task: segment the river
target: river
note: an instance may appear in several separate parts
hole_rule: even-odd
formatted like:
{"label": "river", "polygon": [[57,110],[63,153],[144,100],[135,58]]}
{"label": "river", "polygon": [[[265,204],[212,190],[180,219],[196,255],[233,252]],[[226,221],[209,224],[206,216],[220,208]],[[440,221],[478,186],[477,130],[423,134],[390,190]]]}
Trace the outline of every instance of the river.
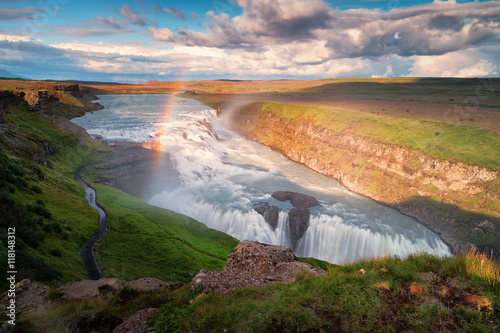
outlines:
{"label": "river", "polygon": [[[181,184],[176,189],[154,194],[148,203],[187,215],[213,228],[231,235],[240,240],[248,239],[270,244],[290,246],[298,256],[316,258],[339,264],[373,256],[393,255],[405,257],[413,253],[424,252],[439,256],[450,255],[449,249],[437,235],[413,219],[363,196],[350,192],[337,181],[317,173],[265,146],[248,140],[229,130],[217,117],[216,111],[193,99],[179,98],[172,95],[102,95],[99,102],[107,108],[72,120],[94,136],[101,136],[107,140],[126,140],[138,142],[154,141],[155,147],[169,152],[175,168],[179,171]],[[317,198],[321,205],[310,208],[309,227],[297,245],[293,249],[288,222],[288,213],[293,207],[289,201],[282,202],[270,196],[274,191],[290,191],[302,193]],[[275,231],[253,207],[259,202],[266,202],[280,208],[278,225]],[[158,161],[156,172],[160,174],[165,166]]]}

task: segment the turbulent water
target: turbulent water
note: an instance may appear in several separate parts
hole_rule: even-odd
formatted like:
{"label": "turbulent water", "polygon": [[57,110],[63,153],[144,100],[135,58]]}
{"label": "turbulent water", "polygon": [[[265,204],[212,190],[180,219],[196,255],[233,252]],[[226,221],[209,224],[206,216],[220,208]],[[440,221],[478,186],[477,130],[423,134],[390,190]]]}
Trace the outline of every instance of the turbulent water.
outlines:
{"label": "turbulent water", "polygon": [[[372,256],[395,255],[403,257],[415,252],[425,252],[441,256],[450,254],[448,248],[436,235],[413,219],[347,190],[335,180],[321,175],[267,147],[245,139],[227,129],[217,117],[216,112],[195,100],[178,98],[170,95],[102,95],[100,102],[107,109],[72,120],[93,135],[99,135],[109,140],[128,140],[142,142],[153,140],[161,143],[161,149],[169,152],[180,175],[182,185],[172,191],[166,191],[152,197],[149,203],[187,215],[213,228],[231,235],[241,240],[246,239],[279,245],[291,246],[287,213],[294,207],[287,201],[283,203],[270,196],[275,191],[293,191],[316,197],[322,205],[310,208],[311,216],[309,227],[295,249],[297,256],[313,257],[338,264]],[[278,226],[275,230],[252,208],[254,204],[265,201],[281,209]],[[158,173],[167,166],[158,165]]]}

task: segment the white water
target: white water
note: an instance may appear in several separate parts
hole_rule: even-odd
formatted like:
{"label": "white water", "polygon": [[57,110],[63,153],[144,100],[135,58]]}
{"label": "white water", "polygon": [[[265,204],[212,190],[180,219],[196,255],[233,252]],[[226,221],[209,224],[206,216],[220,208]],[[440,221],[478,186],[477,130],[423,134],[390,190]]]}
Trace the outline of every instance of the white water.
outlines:
{"label": "white water", "polygon": [[[169,152],[180,175],[182,185],[170,192],[165,191],[152,197],[149,203],[187,215],[213,228],[229,234],[241,240],[248,239],[271,244],[290,246],[287,212],[294,207],[288,202],[281,202],[271,197],[272,192],[280,190],[300,192],[315,197],[321,202],[321,206],[310,208],[311,216],[309,228],[295,250],[298,256],[313,257],[335,263],[342,263],[373,256],[394,255],[404,257],[412,253],[425,252],[440,256],[449,255],[449,250],[439,237],[413,219],[347,190],[335,180],[319,174],[298,163],[292,161],[267,147],[245,139],[227,129],[217,117],[215,111],[194,100],[165,95],[106,95],[99,102],[108,108],[73,120],[77,124],[85,128],[92,135],[100,135],[109,140],[128,140],[141,142],[153,139],[161,141],[163,149]],[[252,208],[254,203],[265,201],[281,209],[278,227],[273,231],[263,217]],[[170,117],[165,112],[169,105],[174,105]]]}

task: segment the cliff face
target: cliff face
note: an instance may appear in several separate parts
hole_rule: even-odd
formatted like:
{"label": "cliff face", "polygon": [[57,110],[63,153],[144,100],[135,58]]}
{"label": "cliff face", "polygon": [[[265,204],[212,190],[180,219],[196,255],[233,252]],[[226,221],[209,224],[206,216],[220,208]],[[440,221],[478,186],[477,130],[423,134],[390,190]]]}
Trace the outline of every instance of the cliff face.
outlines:
{"label": "cliff face", "polygon": [[[366,196],[397,209],[403,213],[414,217],[440,235],[442,239],[457,251],[468,243],[476,243],[474,237],[482,237],[488,232],[498,236],[499,224],[499,213],[495,211],[495,204],[500,198],[493,184],[498,183],[499,172],[476,166],[435,159],[418,150],[379,142],[371,138],[354,135],[347,131],[336,132],[317,125],[305,117],[296,119],[287,119],[265,111],[257,103],[243,108],[236,112],[228,123],[230,127],[248,138],[266,145],[281,152],[292,160],[299,162],[320,173],[337,179],[350,190]],[[491,208],[486,214],[475,212],[473,203],[480,198],[483,202],[491,203]],[[486,232],[477,228],[486,218],[492,227]],[[217,107],[219,113],[223,115],[228,106],[224,104]],[[496,246],[484,246],[488,251]]]}
{"label": "cliff face", "polygon": [[[314,125],[307,121],[288,121],[284,119],[275,117],[269,114],[260,114],[252,132],[250,138],[278,150],[293,160],[304,164],[316,171],[340,180],[343,184],[359,193],[390,203],[396,203],[415,194],[424,195],[432,195],[436,192],[428,189],[434,187],[443,192],[454,191],[462,191],[471,195],[475,194],[482,190],[477,184],[482,181],[489,181],[499,177],[499,173],[480,167],[434,159],[417,150],[384,144],[369,138],[356,136],[350,134],[336,133]],[[387,193],[371,190],[364,180],[362,175],[354,170],[368,170],[372,173],[382,172],[384,175],[404,183],[410,191]]]}

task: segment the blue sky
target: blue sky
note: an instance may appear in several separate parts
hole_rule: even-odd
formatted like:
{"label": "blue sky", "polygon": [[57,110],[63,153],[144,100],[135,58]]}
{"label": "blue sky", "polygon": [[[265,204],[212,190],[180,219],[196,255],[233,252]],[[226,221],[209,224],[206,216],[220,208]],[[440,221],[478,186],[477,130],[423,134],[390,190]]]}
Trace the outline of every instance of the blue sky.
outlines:
{"label": "blue sky", "polygon": [[0,69],[34,79],[68,79],[134,82],[153,80],[236,78],[241,79],[313,79],[337,77],[377,77],[426,76],[473,77],[498,76],[500,61],[500,1],[422,0],[411,1],[345,0],[214,0],[156,1],[152,0],[110,1],[40,0],[0,0]]}

